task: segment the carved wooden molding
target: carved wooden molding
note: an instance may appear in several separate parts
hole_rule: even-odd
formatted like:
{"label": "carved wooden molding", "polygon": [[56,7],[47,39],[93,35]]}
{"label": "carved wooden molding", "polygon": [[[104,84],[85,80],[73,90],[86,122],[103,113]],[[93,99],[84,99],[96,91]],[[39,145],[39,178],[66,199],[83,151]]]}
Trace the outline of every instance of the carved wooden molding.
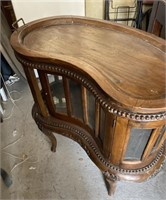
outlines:
{"label": "carved wooden molding", "polygon": [[161,164],[159,168],[154,171],[152,175],[151,175],[145,180],[148,180],[154,177],[162,170],[164,162],[166,161],[164,160]]}
{"label": "carved wooden molding", "polygon": [[107,171],[106,171],[104,172],[103,173],[103,174],[106,178],[111,180],[114,181],[118,181],[118,177],[114,174],[112,174]]}
{"label": "carved wooden molding", "polygon": [[117,106],[114,102],[108,102],[108,101],[101,92],[102,91],[97,90],[97,88],[85,77],[84,77],[81,75],[62,66],[58,66],[55,64],[47,64],[34,62],[21,58],[17,53],[17,59],[25,66],[33,68],[33,69],[46,70],[53,73],[57,73],[68,76],[68,77],[73,78],[78,81],[82,83],[89,91],[91,91],[102,107],[108,110],[108,112],[112,113],[115,115],[127,118],[134,121],[141,121],[146,122],[163,120],[166,119],[166,112],[164,112],[156,114],[145,114],[135,113],[127,111],[122,108]]}
{"label": "carved wooden molding", "polygon": [[[108,162],[101,153],[99,149],[93,139],[89,134],[86,134],[84,130],[76,126],[70,125],[70,123],[66,122],[53,118],[53,120],[50,116],[48,119],[42,117],[37,111],[37,109],[34,105],[32,112],[33,117],[35,120],[38,126],[43,126],[47,128],[45,129],[55,130],[56,132],[56,128],[61,129],[64,131],[62,132],[57,131],[59,133],[74,140],[80,144],[85,150],[90,158],[91,156],[91,151],[95,155],[96,159],[100,161],[106,170],[100,169],[105,172],[108,171],[114,173],[114,174],[134,175],[139,175],[147,173],[159,162],[162,156],[164,156],[165,148],[163,144],[159,151],[156,157],[151,163],[144,167],[139,169],[124,169],[114,165]],[[66,131],[68,132],[66,134],[65,130]],[[118,175],[117,175],[117,179],[118,179]],[[79,137],[80,139],[77,138]]]}

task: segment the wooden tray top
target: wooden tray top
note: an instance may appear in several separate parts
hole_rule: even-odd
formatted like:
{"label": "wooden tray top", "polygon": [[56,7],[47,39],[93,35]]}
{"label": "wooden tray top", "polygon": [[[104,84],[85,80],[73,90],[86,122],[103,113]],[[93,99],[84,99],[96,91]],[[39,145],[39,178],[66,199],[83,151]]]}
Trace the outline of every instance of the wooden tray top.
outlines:
{"label": "wooden tray top", "polygon": [[166,70],[165,63],[165,41],[157,37],[139,30],[121,25],[100,20],[70,16],[58,17],[47,18],[29,23],[21,27],[12,35],[11,42],[13,47],[18,54],[29,60],[38,61],[43,61],[47,63],[54,63],[56,64],[65,63],[82,73],[91,77],[102,89],[106,93],[121,105],[133,111],[147,113],[164,112],[166,103],[165,94],[165,74]]}

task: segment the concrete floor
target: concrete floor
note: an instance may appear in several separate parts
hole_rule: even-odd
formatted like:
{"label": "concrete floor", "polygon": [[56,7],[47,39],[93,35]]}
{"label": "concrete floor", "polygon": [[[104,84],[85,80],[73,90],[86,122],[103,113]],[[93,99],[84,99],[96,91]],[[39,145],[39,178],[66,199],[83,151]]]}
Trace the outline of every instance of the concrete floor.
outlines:
{"label": "concrete floor", "polygon": [[56,134],[58,144],[56,153],[52,153],[50,150],[50,142],[40,131],[37,127],[31,116],[31,109],[33,102],[33,100],[26,82],[20,81],[9,87],[10,91],[17,90],[18,92],[11,93],[12,98],[16,99],[13,103],[9,100],[3,104],[6,109],[4,117],[4,121],[1,125],[1,166],[12,176],[13,183],[8,189],[1,180],[1,199],[10,199],[14,200],[31,199],[35,200],[39,199],[70,200],[162,200],[166,199],[166,164],[160,173],[152,179],[143,183],[123,182],[118,182],[116,193],[113,197],[108,196],[104,181],[101,173],[89,158],[82,148],[78,144],[71,140],[62,136]]}

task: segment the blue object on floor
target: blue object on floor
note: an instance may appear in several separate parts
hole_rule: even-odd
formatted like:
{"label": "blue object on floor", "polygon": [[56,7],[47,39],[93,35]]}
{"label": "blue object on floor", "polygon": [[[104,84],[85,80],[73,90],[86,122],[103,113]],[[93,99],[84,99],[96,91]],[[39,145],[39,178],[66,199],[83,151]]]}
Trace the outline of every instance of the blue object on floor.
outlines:
{"label": "blue object on floor", "polygon": [[12,179],[11,178],[6,171],[1,168],[1,176],[4,183],[7,187],[10,187],[12,183]]}

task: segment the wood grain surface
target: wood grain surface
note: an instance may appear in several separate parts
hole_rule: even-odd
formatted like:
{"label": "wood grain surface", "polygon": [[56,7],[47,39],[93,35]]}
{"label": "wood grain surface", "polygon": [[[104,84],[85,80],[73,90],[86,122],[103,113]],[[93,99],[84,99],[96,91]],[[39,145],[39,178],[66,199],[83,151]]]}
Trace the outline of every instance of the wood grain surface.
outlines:
{"label": "wood grain surface", "polygon": [[[144,109],[144,112],[161,112],[165,110],[165,74],[166,70],[165,61],[165,41],[150,34],[132,28],[108,22],[86,18],[72,17],[60,18],[57,17],[49,19],[45,19],[30,23],[16,32],[12,37],[12,46],[20,53],[30,57],[40,57],[48,59],[57,64],[58,60],[73,64],[78,70],[91,76],[102,89],[111,97],[122,104],[127,107],[131,107],[137,111]],[[19,33],[18,41],[15,40]]]}

